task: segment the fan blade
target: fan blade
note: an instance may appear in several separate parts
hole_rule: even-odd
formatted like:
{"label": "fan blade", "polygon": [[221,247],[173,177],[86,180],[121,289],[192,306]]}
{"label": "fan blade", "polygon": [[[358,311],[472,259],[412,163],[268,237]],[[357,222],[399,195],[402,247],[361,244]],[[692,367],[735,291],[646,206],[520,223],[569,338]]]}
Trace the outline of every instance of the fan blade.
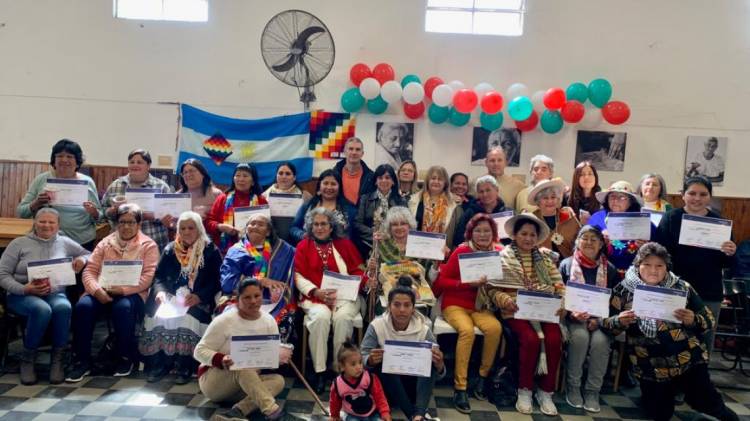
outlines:
{"label": "fan blade", "polygon": [[287,61],[281,64],[275,65],[272,66],[272,69],[278,72],[282,72],[290,70],[291,68],[295,66],[299,58],[299,56],[290,54],[287,56],[289,57]]}
{"label": "fan blade", "polygon": [[307,28],[300,33],[297,38],[294,42],[292,48],[298,48],[301,50],[305,50],[305,45],[308,39],[313,35],[319,33],[325,32],[324,28],[317,26],[313,26]]}

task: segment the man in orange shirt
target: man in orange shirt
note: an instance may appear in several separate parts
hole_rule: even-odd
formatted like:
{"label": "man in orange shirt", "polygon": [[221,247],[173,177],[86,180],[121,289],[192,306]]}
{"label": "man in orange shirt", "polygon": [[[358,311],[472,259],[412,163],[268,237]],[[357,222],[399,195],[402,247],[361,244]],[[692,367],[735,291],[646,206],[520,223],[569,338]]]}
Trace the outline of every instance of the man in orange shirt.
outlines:
{"label": "man in orange shirt", "polygon": [[358,137],[350,137],[346,142],[344,148],[345,158],[341,160],[334,166],[334,170],[340,173],[343,186],[342,190],[346,199],[357,207],[359,199],[362,195],[370,193],[373,184],[371,180],[373,172],[362,159],[364,152],[363,143]]}

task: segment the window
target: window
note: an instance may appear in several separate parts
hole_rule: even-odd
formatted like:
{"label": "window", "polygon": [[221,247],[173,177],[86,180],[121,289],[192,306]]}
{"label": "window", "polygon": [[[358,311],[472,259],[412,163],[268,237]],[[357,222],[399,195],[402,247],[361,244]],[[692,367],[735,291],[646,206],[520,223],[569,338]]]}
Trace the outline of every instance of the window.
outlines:
{"label": "window", "polygon": [[115,18],[146,20],[185,21],[188,22],[207,22],[208,18],[208,0],[114,0],[114,14]]}
{"label": "window", "polygon": [[523,21],[525,10],[525,0],[427,0],[425,27],[426,32],[458,33],[508,36],[519,36],[523,34]]}

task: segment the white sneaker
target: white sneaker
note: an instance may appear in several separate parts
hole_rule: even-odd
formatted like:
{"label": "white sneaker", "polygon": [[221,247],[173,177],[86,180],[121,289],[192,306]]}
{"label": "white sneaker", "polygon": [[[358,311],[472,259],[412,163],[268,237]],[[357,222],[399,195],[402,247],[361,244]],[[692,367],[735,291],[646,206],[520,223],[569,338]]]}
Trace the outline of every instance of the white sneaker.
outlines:
{"label": "white sneaker", "polygon": [[540,411],[545,415],[550,416],[554,416],[558,415],[557,409],[552,399],[552,393],[548,392],[545,392],[541,390],[537,390],[536,395],[537,402],[538,402],[540,407]]}
{"label": "white sneaker", "polygon": [[518,396],[516,404],[516,409],[519,413],[526,414],[532,414],[533,410],[532,392],[528,389],[518,388]]}

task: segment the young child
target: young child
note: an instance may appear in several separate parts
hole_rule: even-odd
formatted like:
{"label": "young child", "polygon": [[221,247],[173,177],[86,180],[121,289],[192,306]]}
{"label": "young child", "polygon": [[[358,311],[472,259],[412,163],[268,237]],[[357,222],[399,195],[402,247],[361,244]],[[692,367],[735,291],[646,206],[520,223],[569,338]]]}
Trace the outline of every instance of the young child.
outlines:
{"label": "young child", "polygon": [[390,409],[381,384],[377,376],[364,369],[360,351],[356,345],[345,342],[338,352],[337,359],[341,373],[333,382],[330,389],[330,421],[341,421],[340,414],[342,406],[346,416],[344,421],[391,421]]}

